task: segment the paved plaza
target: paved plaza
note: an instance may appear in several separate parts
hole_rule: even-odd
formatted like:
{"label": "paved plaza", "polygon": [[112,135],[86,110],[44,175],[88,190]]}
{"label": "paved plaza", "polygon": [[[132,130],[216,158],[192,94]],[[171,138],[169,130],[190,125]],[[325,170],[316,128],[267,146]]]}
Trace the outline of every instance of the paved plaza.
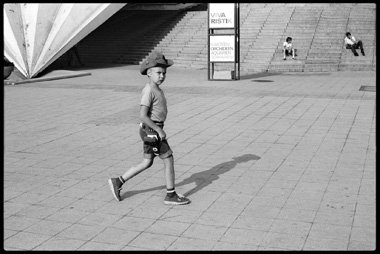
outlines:
{"label": "paved plaza", "polygon": [[177,192],[184,194],[193,202],[183,206],[168,206],[162,203],[166,192],[163,161],[156,159],[152,167],[129,181],[122,187],[122,202],[115,201],[107,183],[107,178],[118,176],[142,160],[142,144],[138,133],[140,92],[147,78],[139,74],[139,65],[80,70],[92,73],[88,76],[24,84],[4,86],[4,128],[3,217],[4,249],[9,250],[374,250],[376,246],[376,155],[376,92],[358,90],[363,86],[376,86],[376,72],[294,73],[267,73],[244,75],[237,81],[207,81],[207,70],[185,70],[174,66],[168,69],[167,78],[162,87],[167,95],[169,112],[165,127],[169,142],[174,152]]}

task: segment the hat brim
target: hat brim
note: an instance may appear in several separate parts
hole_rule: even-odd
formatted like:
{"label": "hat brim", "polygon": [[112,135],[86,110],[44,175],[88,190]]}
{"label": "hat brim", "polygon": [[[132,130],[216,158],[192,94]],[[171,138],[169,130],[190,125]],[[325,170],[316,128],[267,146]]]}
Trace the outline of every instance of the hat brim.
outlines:
{"label": "hat brim", "polygon": [[145,60],[144,62],[141,66],[140,73],[143,75],[147,75],[147,70],[154,67],[160,67],[167,68],[173,65],[174,63],[174,61],[170,59],[166,59],[166,64],[162,63],[146,64]]}

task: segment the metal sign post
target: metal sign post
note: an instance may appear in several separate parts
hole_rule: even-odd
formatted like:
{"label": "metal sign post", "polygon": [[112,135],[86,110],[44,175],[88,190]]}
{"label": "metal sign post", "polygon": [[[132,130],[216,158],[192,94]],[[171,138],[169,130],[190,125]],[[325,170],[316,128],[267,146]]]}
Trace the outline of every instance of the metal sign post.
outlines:
{"label": "metal sign post", "polygon": [[[240,80],[240,42],[239,38],[240,36],[239,3],[209,3],[208,10],[208,80]],[[216,68],[219,64],[228,66],[223,68],[228,77],[215,78]]]}

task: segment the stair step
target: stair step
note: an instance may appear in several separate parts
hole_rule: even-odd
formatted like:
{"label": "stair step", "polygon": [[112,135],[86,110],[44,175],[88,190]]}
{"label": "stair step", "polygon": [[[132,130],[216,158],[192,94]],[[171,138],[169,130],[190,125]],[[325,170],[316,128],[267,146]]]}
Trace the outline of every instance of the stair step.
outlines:
{"label": "stair step", "polygon": [[[324,71],[376,69],[376,5],[357,8],[356,4],[316,4],[312,6],[305,4],[260,4],[240,3],[240,51],[241,69],[252,71]],[[139,64],[154,50],[162,51],[166,57],[175,61],[176,66],[182,66],[186,68],[207,68],[208,51],[207,46],[207,11],[125,11],[116,14],[79,43],[80,54],[83,59],[91,63],[112,62],[135,64]],[[350,50],[344,48],[342,35],[348,30],[353,32],[355,37],[362,40],[367,56],[355,58]],[[293,37],[293,43],[297,51],[297,60],[291,60],[283,61],[282,43],[288,35]],[[155,21],[150,21],[153,14]]]}

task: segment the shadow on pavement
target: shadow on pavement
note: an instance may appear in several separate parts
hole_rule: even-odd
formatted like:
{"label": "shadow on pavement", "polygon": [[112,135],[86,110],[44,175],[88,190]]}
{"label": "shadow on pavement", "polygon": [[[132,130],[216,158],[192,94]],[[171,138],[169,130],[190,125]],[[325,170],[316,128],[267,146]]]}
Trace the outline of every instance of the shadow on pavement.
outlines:
{"label": "shadow on pavement", "polygon": [[[223,174],[229,171],[234,168],[237,164],[247,162],[253,160],[259,160],[260,158],[259,156],[251,154],[247,154],[236,157],[233,157],[231,161],[228,161],[217,165],[207,170],[200,172],[195,173],[175,185],[177,187],[193,183],[195,183],[195,187],[183,194],[186,196],[189,196],[199,191],[213,182],[218,179],[219,179],[219,175]],[[136,194],[143,193],[151,191],[160,190],[166,188],[166,185],[159,186],[143,190],[133,191],[128,191],[121,195],[122,199],[132,196]]]}
{"label": "shadow on pavement", "polygon": [[271,72],[264,72],[260,73],[257,73],[245,75],[242,75],[240,78],[241,80],[254,79],[268,77],[280,75],[282,75],[282,73],[278,72],[279,73]]}

